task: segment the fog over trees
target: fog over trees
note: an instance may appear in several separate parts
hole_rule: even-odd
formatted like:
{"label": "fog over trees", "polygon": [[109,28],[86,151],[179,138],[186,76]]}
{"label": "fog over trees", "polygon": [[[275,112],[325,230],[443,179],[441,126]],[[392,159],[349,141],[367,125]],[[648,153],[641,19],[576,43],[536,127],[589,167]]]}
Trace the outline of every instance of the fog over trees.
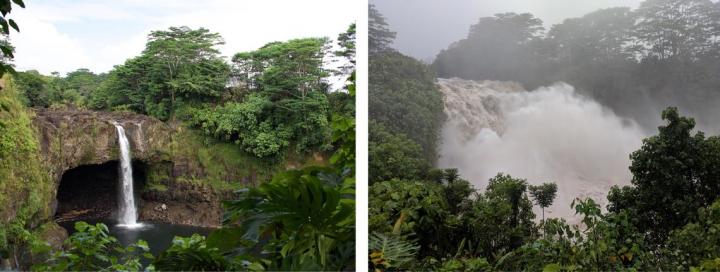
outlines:
{"label": "fog over trees", "polygon": [[679,106],[680,110],[693,116],[704,116],[698,123],[701,128],[716,132],[720,128],[716,124],[720,115],[715,106],[720,100],[720,96],[716,91],[720,86],[720,82],[714,74],[720,66],[720,42],[720,4],[705,0],[672,1],[650,0],[641,3],[638,9],[620,8],[601,9],[578,18],[570,18],[545,30],[541,19],[531,14],[504,13],[481,18],[472,26],[466,38],[455,42],[438,54],[432,66],[441,78],[455,77],[480,80],[486,79],[518,81],[530,89],[560,81],[567,82],[623,116],[635,119],[649,131],[658,123],[657,111],[669,105]]}
{"label": "fog over trees", "polygon": [[[376,271],[396,270],[423,271],[617,271],[635,270],[671,271],[715,271],[720,269],[720,207],[717,181],[720,164],[720,143],[717,136],[705,136],[704,130],[716,135],[720,128],[720,78],[720,3],[707,0],[646,0],[633,7],[605,7],[549,25],[535,14],[509,11],[481,17],[470,27],[466,37],[449,44],[429,64],[407,55],[392,41],[403,34],[403,28],[394,29],[391,18],[384,18],[382,9],[370,4],[369,129],[369,266]],[[577,110],[549,116],[530,106],[509,114],[526,119],[488,133],[496,138],[480,148],[458,148],[466,165],[441,165],[436,158],[449,155],[440,148],[447,140],[444,131],[454,112],[447,111],[449,97],[460,89],[477,95],[483,91],[492,92],[486,100],[455,99],[463,116],[493,115],[503,110],[497,94],[523,96],[515,101],[525,106],[537,102],[523,97],[564,90],[563,103],[549,104],[557,109],[571,103]],[[630,172],[625,180],[603,188],[594,183],[582,184],[583,175],[564,180],[532,179],[518,175],[551,163],[553,172],[563,172],[580,161],[595,173],[611,160],[620,161],[621,170]],[[497,161],[511,162],[517,171],[500,173],[480,182],[466,170],[493,167]],[[593,194],[566,198],[563,191],[573,186],[608,192],[607,202]],[[561,218],[556,214],[546,214],[546,208],[556,204],[569,207],[576,218]],[[512,141],[522,148],[497,149],[498,140]],[[507,128],[521,128],[522,137],[509,138]],[[621,150],[621,156],[600,156],[601,150]],[[626,151],[621,140],[629,137],[638,142]],[[410,20],[440,20],[406,13]],[[585,118],[591,108],[597,118]],[[477,132],[472,139],[487,140]],[[483,127],[492,129],[493,122],[485,122]],[[437,8],[445,12],[449,7],[438,4]],[[445,33],[438,33],[438,41],[446,38]],[[451,89],[449,81],[461,87]],[[507,87],[500,91],[493,84]],[[530,7],[536,1],[524,1]]]}

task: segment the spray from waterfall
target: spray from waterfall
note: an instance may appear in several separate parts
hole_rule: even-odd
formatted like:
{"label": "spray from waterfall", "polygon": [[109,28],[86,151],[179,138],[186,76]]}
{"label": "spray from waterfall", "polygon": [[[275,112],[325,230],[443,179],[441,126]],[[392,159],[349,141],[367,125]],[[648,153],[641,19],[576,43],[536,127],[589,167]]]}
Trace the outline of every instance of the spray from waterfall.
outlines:
{"label": "spray from waterfall", "polygon": [[561,83],[531,91],[525,91],[519,83],[490,81],[475,81],[456,79],[439,79],[438,84],[445,101],[445,109],[448,119],[442,131],[441,157],[437,166],[458,168],[461,175],[470,181],[479,189],[484,189],[489,179],[500,172],[527,179],[532,185],[550,181],[558,183],[559,191],[553,205],[545,214],[572,219],[574,213],[569,206],[575,197],[591,197],[605,206],[607,192],[612,185],[629,183],[631,176],[629,170],[629,154],[640,147],[641,139],[645,136],[640,128],[634,121],[621,118],[592,99],[578,95],[570,85]]}
{"label": "spray from waterfall", "polygon": [[124,128],[119,123],[114,123],[117,131],[120,147],[120,190],[119,196],[120,200],[118,218],[119,226],[130,228],[134,228],[142,225],[137,223],[137,215],[134,196],[133,181],[133,176],[131,162],[130,149],[129,142],[126,136]]}

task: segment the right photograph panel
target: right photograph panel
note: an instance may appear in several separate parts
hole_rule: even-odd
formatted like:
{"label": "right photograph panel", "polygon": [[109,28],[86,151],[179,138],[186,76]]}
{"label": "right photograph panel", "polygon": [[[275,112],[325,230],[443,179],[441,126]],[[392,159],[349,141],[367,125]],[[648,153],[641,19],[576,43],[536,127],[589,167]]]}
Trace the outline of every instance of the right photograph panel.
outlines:
{"label": "right photograph panel", "polygon": [[460,271],[714,270],[720,268],[720,99],[720,2],[707,0],[627,0],[570,1],[538,0],[487,1],[369,0],[369,266],[371,270]]}

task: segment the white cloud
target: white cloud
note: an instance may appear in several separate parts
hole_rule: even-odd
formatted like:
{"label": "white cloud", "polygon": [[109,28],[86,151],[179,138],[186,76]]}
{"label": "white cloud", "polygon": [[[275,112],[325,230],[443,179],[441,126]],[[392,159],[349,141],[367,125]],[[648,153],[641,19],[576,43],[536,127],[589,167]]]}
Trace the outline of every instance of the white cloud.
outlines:
{"label": "white cloud", "polygon": [[84,67],[91,62],[88,55],[83,53],[85,51],[81,42],[61,32],[52,24],[29,15],[26,16],[17,17],[21,28],[21,33],[11,33],[11,41],[16,48],[15,59],[15,64],[19,70],[35,69],[47,74],[54,71],[66,72],[68,67]]}
{"label": "white cloud", "polygon": [[[36,69],[44,73],[55,71],[65,73],[80,68],[88,68],[96,72],[105,72],[126,59],[139,54],[144,47],[147,35],[152,31],[174,26],[204,27],[221,34],[227,43],[220,48],[222,54],[229,57],[238,52],[252,50],[272,41],[280,41],[295,38],[325,36],[334,38],[356,19],[357,6],[354,1],[322,0],[264,0],[242,1],[213,0],[205,1],[175,1],[167,0],[153,1],[131,0],[107,1],[38,1],[22,10],[14,10],[10,17],[16,19],[20,25],[22,33],[12,33],[12,42],[17,48],[15,63],[20,70]],[[98,30],[98,25],[109,26],[104,30]]]}

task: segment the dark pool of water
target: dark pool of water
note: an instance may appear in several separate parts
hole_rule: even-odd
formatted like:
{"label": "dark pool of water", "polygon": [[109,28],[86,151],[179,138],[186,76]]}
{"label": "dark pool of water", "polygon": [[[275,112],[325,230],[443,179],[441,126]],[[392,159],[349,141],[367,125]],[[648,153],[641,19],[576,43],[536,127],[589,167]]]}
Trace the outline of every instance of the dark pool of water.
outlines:
{"label": "dark pool of water", "polygon": [[[144,225],[139,228],[130,229],[126,228],[118,227],[116,221],[109,219],[98,219],[96,220],[83,220],[89,224],[102,223],[107,225],[111,235],[117,238],[122,245],[126,246],[136,242],[141,239],[147,241],[150,248],[151,253],[156,256],[161,252],[170,247],[172,241],[175,236],[179,236],[188,237],[195,233],[207,235],[214,229],[157,222],[140,222]],[[74,222],[64,222],[59,224],[66,229],[70,235],[76,231],[74,228]]]}

